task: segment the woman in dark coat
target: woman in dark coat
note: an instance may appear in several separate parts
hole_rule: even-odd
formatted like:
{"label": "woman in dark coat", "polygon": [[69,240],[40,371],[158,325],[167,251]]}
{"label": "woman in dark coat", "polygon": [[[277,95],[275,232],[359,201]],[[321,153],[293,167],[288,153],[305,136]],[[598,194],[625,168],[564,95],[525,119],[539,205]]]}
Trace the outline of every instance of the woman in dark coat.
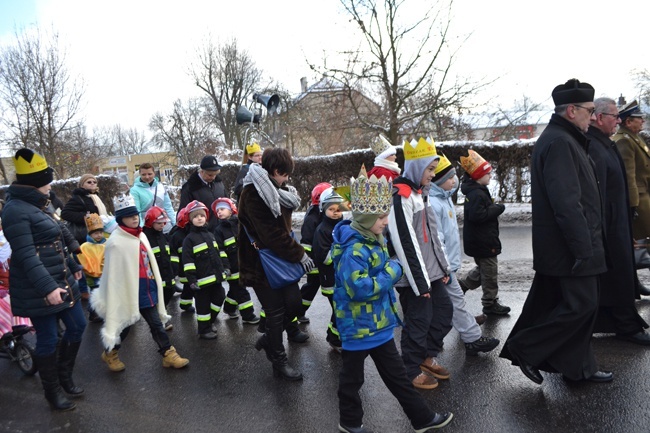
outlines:
{"label": "woman in dark coat", "polygon": [[[249,239],[249,234],[259,248],[268,248],[279,257],[287,261],[302,264],[307,273],[315,266],[313,262],[306,254],[303,247],[291,236],[292,212],[299,206],[300,200],[294,189],[285,185],[295,166],[288,150],[279,148],[269,148],[264,151],[262,165],[252,164],[244,181],[244,185],[239,204],[239,218],[240,224],[239,239]],[[257,340],[256,346],[258,350],[264,349],[268,358],[272,363],[275,376],[280,376],[287,380],[301,380],[303,375],[288,365],[287,357],[283,344],[283,331],[301,311],[301,297],[298,282],[279,289],[271,289],[255,247],[249,242],[241,241],[239,250],[240,278],[243,285],[252,286],[266,314],[265,334]]]}
{"label": "woman in dark coat", "polygon": [[88,213],[96,213],[102,216],[107,215],[107,211],[105,206],[97,194],[98,192],[98,185],[96,177],[91,174],[83,174],[80,179],[77,188],[73,190],[71,199],[65,205],[61,213],[61,218],[65,220],[70,224],[71,230],[77,240],[81,244],[85,242],[87,233],[84,216]]}
{"label": "woman in dark coat", "polygon": [[[28,149],[20,149],[15,156],[17,179],[8,189],[8,200],[3,212],[3,226],[6,237],[12,248],[12,256],[10,266],[10,292],[13,315],[30,318],[36,331],[37,341],[33,358],[39,371],[46,398],[53,409],[62,411],[74,409],[76,405],[68,399],[65,393],[75,396],[83,394],[84,390],[73,383],[72,372],[80,345],[86,322],[79,300],[81,296],[75,281],[81,278],[81,267],[72,260],[65,245],[64,230],[47,210],[50,185],[53,178],[52,170],[41,156]],[[59,320],[65,325],[65,332],[59,341]]]}

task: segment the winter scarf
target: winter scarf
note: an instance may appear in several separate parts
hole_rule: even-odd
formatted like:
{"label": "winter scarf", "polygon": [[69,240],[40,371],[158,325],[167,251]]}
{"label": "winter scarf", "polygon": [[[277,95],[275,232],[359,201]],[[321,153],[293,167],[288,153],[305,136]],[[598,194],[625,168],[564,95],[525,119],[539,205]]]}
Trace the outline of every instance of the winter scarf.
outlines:
{"label": "winter scarf", "polygon": [[398,177],[401,172],[401,170],[397,162],[377,157],[374,161],[374,166],[379,166],[395,172]]}
{"label": "winter scarf", "polygon": [[102,201],[96,193],[90,193],[88,196],[91,198],[98,210],[99,215],[108,215],[106,208]]}
{"label": "winter scarf", "polygon": [[251,164],[248,172],[243,182],[244,186],[252,183],[255,187],[258,193],[264,202],[276,218],[281,215],[281,206],[293,210],[297,208],[300,204],[300,199],[294,187],[288,185],[286,190],[277,186],[275,182],[271,179],[267,171],[258,163]]}

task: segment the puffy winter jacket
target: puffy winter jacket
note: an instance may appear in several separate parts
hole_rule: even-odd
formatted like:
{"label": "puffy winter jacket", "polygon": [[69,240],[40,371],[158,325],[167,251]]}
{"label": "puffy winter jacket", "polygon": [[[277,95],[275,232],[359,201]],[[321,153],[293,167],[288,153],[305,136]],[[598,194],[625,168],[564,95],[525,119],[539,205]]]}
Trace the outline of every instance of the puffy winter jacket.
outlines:
{"label": "puffy winter jacket", "polygon": [[12,310],[14,315],[26,317],[37,317],[52,314],[70,307],[71,303],[67,301],[57,305],[47,305],[46,296],[56,288],[66,288],[76,302],[81,297],[73,274],[82,268],[72,260],[68,252],[60,225],[53,217],[44,211],[49,199],[34,187],[21,185],[14,183],[8,189],[7,203],[3,211],[2,222],[5,235],[12,248],[12,255],[10,265],[10,290]]}

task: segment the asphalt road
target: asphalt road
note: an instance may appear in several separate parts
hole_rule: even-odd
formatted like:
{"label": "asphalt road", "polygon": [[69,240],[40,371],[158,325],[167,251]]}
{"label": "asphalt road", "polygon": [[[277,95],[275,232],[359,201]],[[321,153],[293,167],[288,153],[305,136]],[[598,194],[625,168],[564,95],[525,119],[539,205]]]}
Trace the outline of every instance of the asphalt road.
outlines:
{"label": "asphalt road", "polygon": [[[127,369],[120,373],[111,373],[100,359],[101,349],[98,324],[88,324],[75,373],[75,381],[87,390],[74,411],[63,413],[51,412],[44,398],[38,377],[27,377],[11,362],[0,358],[0,432],[134,432],[250,433],[257,432],[335,433],[338,420],[337,378],[341,358],[324,342],[329,305],[319,294],[308,314],[312,323],[303,327],[312,336],[305,345],[287,344],[290,362],[304,373],[304,381],[292,383],[273,378],[270,363],[253,348],[258,334],[254,326],[220,318],[217,341],[197,340],[195,319],[186,313],[180,314],[175,302],[170,310],[173,315],[172,341],[182,355],[190,359],[188,369],[172,370],[163,368],[145,323],[138,323],[119,353]],[[616,379],[610,384],[567,383],[558,375],[545,374],[545,382],[539,387],[498,355],[501,346],[491,353],[467,358],[457,333],[453,329],[445,340],[445,348],[438,360],[451,371],[451,380],[441,382],[437,389],[421,392],[434,410],[454,412],[454,419],[444,432],[650,432],[650,413],[647,408],[650,390],[650,350],[602,335],[594,337],[594,348],[601,368],[614,371]],[[530,286],[529,230],[503,228],[504,253],[501,257],[501,300],[513,308],[512,314],[504,318],[490,318],[484,326],[484,333],[504,340],[514,324]],[[410,424],[396,401],[381,382],[372,362],[367,360],[366,382],[362,390],[365,412],[365,424],[377,432],[390,433],[411,432]],[[470,310],[478,314],[480,310],[480,291],[470,291],[466,297]],[[650,319],[650,297],[636,302],[645,320]],[[642,281],[650,285],[650,271],[641,271]]]}

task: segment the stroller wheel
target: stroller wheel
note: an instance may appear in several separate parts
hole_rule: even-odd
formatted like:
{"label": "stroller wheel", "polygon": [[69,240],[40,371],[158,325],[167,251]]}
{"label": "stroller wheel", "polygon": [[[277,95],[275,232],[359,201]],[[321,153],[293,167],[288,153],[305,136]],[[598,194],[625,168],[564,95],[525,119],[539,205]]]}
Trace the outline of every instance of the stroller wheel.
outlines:
{"label": "stroller wheel", "polygon": [[24,374],[31,376],[37,372],[37,368],[34,362],[32,357],[33,353],[33,348],[29,344],[24,341],[20,341],[16,343],[15,350],[16,359],[20,368]]}

